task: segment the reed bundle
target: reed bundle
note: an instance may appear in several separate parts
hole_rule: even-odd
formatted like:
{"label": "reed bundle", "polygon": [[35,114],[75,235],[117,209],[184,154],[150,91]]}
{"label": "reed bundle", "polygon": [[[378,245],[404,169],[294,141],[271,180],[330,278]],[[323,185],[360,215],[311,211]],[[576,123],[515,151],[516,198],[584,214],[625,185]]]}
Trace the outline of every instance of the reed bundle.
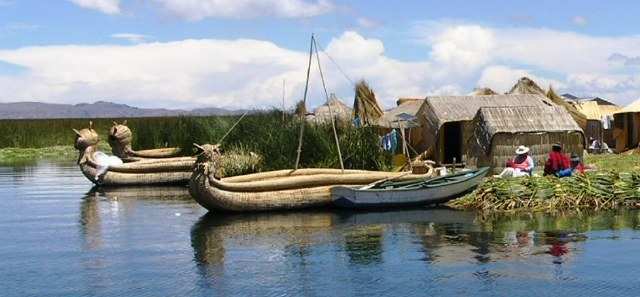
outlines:
{"label": "reed bundle", "polygon": [[570,177],[558,178],[554,176],[540,177],[504,178],[488,178],[483,185],[470,194],[450,202],[448,206],[469,210],[492,211],[509,211],[513,210],[542,211],[581,209],[591,209],[595,210],[612,209],[622,207],[633,208],[640,207],[640,173],[634,172],[620,172],[612,170],[604,172],[578,174]]}

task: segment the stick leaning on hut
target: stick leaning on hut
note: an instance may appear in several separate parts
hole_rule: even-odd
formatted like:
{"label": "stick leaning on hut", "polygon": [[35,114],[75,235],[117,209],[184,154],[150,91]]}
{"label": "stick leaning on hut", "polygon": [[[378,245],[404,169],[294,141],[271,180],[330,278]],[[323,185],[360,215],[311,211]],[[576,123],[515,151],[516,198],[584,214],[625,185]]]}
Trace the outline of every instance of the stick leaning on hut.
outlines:
{"label": "stick leaning on hut", "polygon": [[425,174],[412,174],[391,172],[360,170],[315,168],[291,170],[280,170],[222,178],[223,173],[219,168],[224,168],[222,156],[218,149],[218,145],[205,144],[201,146],[196,145],[200,151],[196,168],[189,183],[189,191],[192,197],[201,205],[211,211],[238,212],[249,212],[313,208],[330,206],[332,202],[329,189],[337,185],[364,185],[391,180],[405,180],[425,177]]}
{"label": "stick leaning on hut", "polygon": [[187,184],[195,166],[195,157],[178,157],[158,159],[150,159],[127,163],[118,162],[118,158],[110,158],[103,153],[98,151],[97,146],[99,142],[98,134],[92,129],[91,126],[80,131],[73,129],[77,135],[74,146],[79,152],[78,164],[83,174],[92,182],[97,185],[140,185],[163,184]]}

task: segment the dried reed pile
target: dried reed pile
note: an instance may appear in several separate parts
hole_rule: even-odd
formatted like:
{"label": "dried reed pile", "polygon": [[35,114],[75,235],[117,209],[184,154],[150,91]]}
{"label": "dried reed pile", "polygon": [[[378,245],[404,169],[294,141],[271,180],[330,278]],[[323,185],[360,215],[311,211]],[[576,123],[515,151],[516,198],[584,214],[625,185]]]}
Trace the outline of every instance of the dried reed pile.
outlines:
{"label": "dried reed pile", "polygon": [[633,208],[640,207],[640,173],[634,172],[620,172],[612,170],[604,172],[579,174],[561,179],[553,176],[544,177],[504,178],[488,178],[483,185],[470,194],[450,202],[448,206],[468,210],[495,211],[509,211],[514,210],[537,211],[569,210],[574,209],[591,209],[595,210],[612,209],[622,207]]}

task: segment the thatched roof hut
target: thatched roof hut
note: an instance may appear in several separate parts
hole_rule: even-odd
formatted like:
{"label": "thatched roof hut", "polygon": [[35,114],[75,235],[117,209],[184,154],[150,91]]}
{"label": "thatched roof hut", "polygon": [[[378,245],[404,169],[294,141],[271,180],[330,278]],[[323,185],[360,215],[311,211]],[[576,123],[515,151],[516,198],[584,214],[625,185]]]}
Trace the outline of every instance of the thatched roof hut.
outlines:
{"label": "thatched roof hut", "polygon": [[482,87],[484,88],[477,88],[472,92],[467,95],[473,96],[480,95],[498,95],[500,94],[491,89],[486,87]]}
{"label": "thatched roof hut", "polygon": [[541,95],[479,95],[477,96],[441,96],[427,97],[425,101],[424,114],[424,134],[427,147],[435,147],[435,155],[430,157],[440,164],[451,164],[455,158],[458,163],[463,159],[463,149],[466,139],[472,135],[475,127],[470,124],[480,108],[485,107],[510,107],[514,108],[524,106],[553,106],[549,99]]}
{"label": "thatched roof hut", "polygon": [[581,113],[572,105],[567,102],[562,97],[558,95],[551,88],[547,93],[541,88],[532,80],[526,77],[522,77],[512,88],[507,94],[537,94],[545,96],[551,100],[554,103],[558,105],[564,106],[571,115],[578,125],[580,127],[584,130],[586,130],[587,124],[587,118]]}
{"label": "thatched roof hut", "polygon": [[582,156],[584,148],[585,138],[584,133],[562,106],[527,106],[525,107],[484,107],[479,109],[472,122],[475,129],[473,135],[467,139],[466,153],[468,166],[493,166],[495,174],[501,172],[508,159],[514,158],[516,148],[520,145],[524,145],[530,148],[530,153],[538,168],[543,165],[550,150],[552,144],[557,142],[562,143],[566,153]]}
{"label": "thatched roof hut", "polygon": [[614,114],[614,127],[613,136],[615,140],[615,151],[619,153],[629,149],[638,148],[640,141],[640,98],[620,110]]}
{"label": "thatched roof hut", "polygon": [[339,100],[335,94],[331,94],[329,100],[324,104],[316,108],[312,114],[307,115],[307,120],[314,123],[330,123],[331,118],[344,122],[350,122],[352,119],[352,109],[348,106]]}
{"label": "thatched roof hut", "polygon": [[396,102],[396,106],[400,106],[402,103],[407,102],[413,101],[416,102],[424,102],[424,98],[415,98],[401,97],[403,98],[399,98]]}

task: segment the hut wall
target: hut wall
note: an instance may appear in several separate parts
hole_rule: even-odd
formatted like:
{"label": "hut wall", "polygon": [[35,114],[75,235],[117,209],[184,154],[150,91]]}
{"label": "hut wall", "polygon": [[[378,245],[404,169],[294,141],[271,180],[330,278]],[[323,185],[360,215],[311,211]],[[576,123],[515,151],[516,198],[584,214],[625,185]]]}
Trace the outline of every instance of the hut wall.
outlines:
{"label": "hut wall", "polygon": [[415,151],[415,152],[411,151],[411,156],[414,157],[414,155],[413,154],[417,153],[418,154],[422,153],[427,150],[427,147],[425,139],[423,135],[424,130],[420,127],[414,127],[416,128],[411,128],[409,134],[409,143],[411,146]]}
{"label": "hut wall", "polygon": [[488,152],[483,149],[473,137],[469,139],[466,153],[468,166],[473,167],[491,166],[493,174],[499,174],[504,168],[508,159],[512,159],[516,156],[515,151],[519,145],[524,145],[530,148],[530,156],[534,159],[535,165],[534,171],[541,171],[550,152],[552,144],[558,142],[563,144],[564,150],[568,155],[577,154],[582,158],[584,149],[584,135],[580,132],[540,132],[536,133],[499,133],[492,136],[491,145]]}
{"label": "hut wall", "polygon": [[603,132],[603,142],[613,148],[615,147],[615,142],[613,129],[604,129]]}
{"label": "hut wall", "polygon": [[615,151],[619,153],[638,145],[640,141],[640,112],[628,112],[626,113],[619,113],[614,115],[614,132],[613,132],[615,140]]}
{"label": "hut wall", "polygon": [[604,141],[604,131],[602,122],[599,120],[587,120],[587,124],[586,128],[585,135],[587,138],[592,137],[597,140],[601,142]]}

